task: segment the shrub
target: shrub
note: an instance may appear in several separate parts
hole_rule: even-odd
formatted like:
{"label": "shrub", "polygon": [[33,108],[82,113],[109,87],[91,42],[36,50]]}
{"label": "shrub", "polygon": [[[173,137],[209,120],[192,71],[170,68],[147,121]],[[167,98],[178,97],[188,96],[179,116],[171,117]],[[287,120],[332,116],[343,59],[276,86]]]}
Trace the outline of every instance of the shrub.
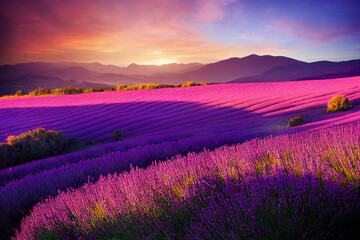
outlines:
{"label": "shrub", "polygon": [[143,89],[155,89],[159,87],[159,84],[152,83],[150,84],[143,84]]}
{"label": "shrub", "polygon": [[338,95],[337,95],[330,99],[330,100],[328,103],[327,113],[342,111],[344,111],[353,108],[353,105],[351,105],[349,100],[348,99],[348,98]]}
{"label": "shrub", "polygon": [[[132,90],[151,89],[168,88],[183,87],[196,86],[205,85],[209,84],[202,82],[197,83],[193,82],[188,82],[185,84],[171,85],[167,85],[161,84],[163,85],[152,83],[132,85],[120,85],[115,88],[77,88],[71,87],[61,88],[57,88],[53,90],[41,88],[39,88],[29,93],[29,97],[30,96],[55,95],[63,95],[76,94],[96,92],[117,91],[122,91],[120,90],[127,91]],[[20,90],[14,95],[7,96],[8,97],[16,97],[23,96],[27,93]]]}
{"label": "shrub", "polygon": [[83,93],[89,93],[94,92],[93,88],[87,88],[83,90]]}
{"label": "shrub", "polygon": [[194,86],[198,85],[194,82],[189,81],[187,82],[185,83],[187,84],[181,84],[181,87],[187,87]]}
{"label": "shrub", "polygon": [[[152,89],[163,88],[160,86],[164,86],[166,85],[161,85],[153,83],[150,83],[146,84],[139,84],[131,86],[127,85],[121,85],[117,86],[115,90],[117,91],[124,90],[137,90],[148,89]],[[168,85],[171,86],[173,85]]]}
{"label": "shrub", "polygon": [[71,138],[68,140],[68,144],[71,145],[76,145],[80,144],[80,141],[75,138]]}
{"label": "shrub", "polygon": [[288,127],[300,126],[301,125],[306,124],[306,123],[301,117],[297,116],[298,117],[294,117],[289,120],[287,126]]}
{"label": "shrub", "polygon": [[176,85],[170,85],[162,84],[160,85],[159,85],[155,88],[174,88],[179,86]]}
{"label": "shrub", "polygon": [[117,141],[122,140],[122,132],[115,130],[117,131],[113,131],[114,136],[114,140]]}
{"label": "shrub", "polygon": [[117,89],[113,88],[97,88],[93,89],[93,92],[103,92],[110,91],[114,91]]}
{"label": "shrub", "polygon": [[67,141],[62,132],[59,132],[52,130],[47,131],[43,128],[37,128],[37,129],[23,133],[17,136],[16,135],[12,135],[7,138],[5,142],[0,144],[0,168],[2,169],[22,164],[28,162],[59,154],[63,150],[67,144]]}
{"label": "shrub", "polygon": [[38,96],[52,94],[52,91],[49,89],[45,89],[40,87],[35,90],[30,92],[29,95],[32,96]]}
{"label": "shrub", "polygon": [[120,85],[116,87],[116,91],[125,90],[127,89],[127,85]]}
{"label": "shrub", "polygon": [[72,94],[78,94],[83,93],[83,89],[81,88],[79,88],[67,87],[63,89],[65,95]]}
{"label": "shrub", "polygon": [[53,90],[52,89],[52,94],[57,95],[63,95],[64,94],[64,90],[61,88],[57,88]]}
{"label": "shrub", "polygon": [[22,90],[18,90],[15,94],[15,96],[22,96],[23,95],[23,91]]}
{"label": "shrub", "polygon": [[92,145],[95,144],[91,141],[85,141],[84,144],[87,145]]}

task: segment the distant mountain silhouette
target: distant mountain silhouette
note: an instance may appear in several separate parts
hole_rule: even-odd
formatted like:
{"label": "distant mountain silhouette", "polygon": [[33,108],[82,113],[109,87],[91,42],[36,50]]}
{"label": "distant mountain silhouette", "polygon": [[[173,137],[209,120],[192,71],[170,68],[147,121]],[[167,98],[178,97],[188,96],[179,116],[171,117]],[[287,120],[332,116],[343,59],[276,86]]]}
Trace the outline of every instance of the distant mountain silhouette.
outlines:
{"label": "distant mountain silhouette", "polygon": [[88,81],[92,82],[96,81],[96,77],[100,74],[95,72],[94,72],[82,67],[76,66],[70,66],[72,67],[67,67],[65,68],[41,72],[41,74],[46,76],[55,77],[65,80]]}
{"label": "distant mountain silhouette", "polygon": [[21,90],[27,93],[34,90],[39,87],[51,89],[69,87],[69,86],[73,87],[92,88],[104,88],[111,87],[110,85],[93,83],[85,82],[80,82],[72,80],[66,81],[59,78],[30,74],[27,74],[20,77],[8,78],[4,78],[0,79],[0,96],[7,95],[13,95],[16,91]]}
{"label": "distant mountain silhouette", "polygon": [[254,82],[286,81],[299,80],[320,79],[355,76],[360,75],[360,60],[350,60],[352,61],[334,62],[326,61],[322,61],[310,63],[300,62],[287,65],[280,66],[272,69],[264,73],[257,75],[253,76],[243,77],[230,81],[231,83]]}
{"label": "distant mountain silhouette", "polygon": [[130,85],[154,82],[156,80],[152,75],[168,73],[169,74],[184,72],[195,69],[204,65],[198,63],[182,64],[167,64],[159,66],[155,65],[142,65],[132,64],[127,67],[119,67],[112,65],[103,65],[99,63],[89,63],[63,62],[57,63],[33,62],[31,63],[24,63],[13,65],[4,65],[0,66],[0,95],[14,94],[17,90],[30,91],[34,90],[38,87],[51,88],[55,88],[67,86],[78,87],[100,87],[104,86],[109,87],[119,85]]}
{"label": "distant mountain silhouette", "polygon": [[175,84],[184,83],[188,81],[212,83],[218,83],[231,82],[235,83],[248,82],[286,81],[343,77],[360,75],[360,60],[355,60],[339,62],[334,62],[324,61],[309,63],[300,61],[287,57],[266,55],[260,56],[254,54],[241,58],[232,58],[205,65],[197,63],[181,64],[176,63],[157,66],[158,65],[143,65],[131,64],[126,67],[119,67],[112,65],[105,65],[98,63],[81,63],[71,62],[49,63],[43,62],[25,63],[13,65],[4,65],[0,66],[0,94],[13,94],[18,90],[31,91],[38,87],[55,88],[66,86],[79,87],[113,86],[125,84],[130,85],[145,83]]}
{"label": "distant mountain silhouette", "polygon": [[6,65],[0,66],[0,96],[13,94],[18,90],[22,90],[26,92],[32,91],[39,87],[54,89],[54,88],[67,87],[69,86],[74,87],[98,88],[105,87],[111,87],[123,84],[132,84],[141,82],[138,78],[119,74],[114,74],[110,77],[106,74],[94,72],[82,67],[76,66],[65,67],[61,64],[51,63],[26,63],[28,64]]}
{"label": "distant mountain silhouette", "polygon": [[96,62],[92,63],[87,63],[65,62],[61,62],[62,66],[72,67],[76,66],[85,68],[91,71],[99,73],[110,73],[127,75],[131,75],[150,76],[155,74],[174,73],[179,73],[184,72],[198,68],[204,65],[203,64],[197,63],[191,63],[185,64],[179,63],[175,63],[159,65],[140,65],[133,63],[125,67],[120,67],[113,65],[104,65]]}
{"label": "distant mountain silhouette", "polygon": [[48,71],[42,72],[43,75],[53,77],[59,78],[65,80],[70,80],[85,81],[93,83],[97,83],[106,84],[114,86],[123,84],[128,85],[142,83],[142,79],[134,76],[130,76],[122,74],[112,73],[99,73],[91,71],[83,67],[77,66],[66,67],[66,68]]}
{"label": "distant mountain silhouette", "polygon": [[210,82],[227,82],[237,78],[256,75],[267,71],[273,68],[285,65],[293,64],[302,62],[297,60],[285,57],[279,56],[272,56],[268,55],[264,56],[259,56],[254,54],[249,56],[241,58],[232,58],[209,64],[206,65],[198,69],[181,74],[172,77],[164,76],[164,79],[168,78],[176,82],[180,82],[193,81],[197,82],[200,81],[209,83]]}
{"label": "distant mountain silhouette", "polygon": [[197,63],[190,63],[186,64],[176,63],[167,64],[159,65],[140,65],[133,63],[126,67],[122,73],[122,74],[133,75],[150,76],[160,74],[165,74],[180,73],[190,71],[196,69],[197,69],[203,66],[203,64]]}

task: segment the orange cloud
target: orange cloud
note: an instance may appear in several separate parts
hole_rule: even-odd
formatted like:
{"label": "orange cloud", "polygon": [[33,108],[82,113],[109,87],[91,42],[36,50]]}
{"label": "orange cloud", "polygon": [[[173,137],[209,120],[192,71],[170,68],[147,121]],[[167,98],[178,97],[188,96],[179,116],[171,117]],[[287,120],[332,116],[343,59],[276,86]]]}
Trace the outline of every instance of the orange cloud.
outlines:
{"label": "orange cloud", "polygon": [[[207,62],[221,58],[232,57],[244,52],[244,49],[234,46],[211,42],[209,34],[201,31],[203,26],[226,17],[226,7],[235,0],[134,0],[39,0],[35,2],[30,0],[13,0],[11,1],[1,1],[0,6],[1,23],[0,28],[1,33],[0,42],[1,54],[0,63],[12,63],[34,61],[72,61],[89,62],[98,61],[104,63],[123,65],[133,62],[143,63],[169,59],[181,62],[191,62],[196,61]],[[246,47],[247,51],[251,51],[251,48]]]}
{"label": "orange cloud", "polygon": [[208,37],[198,31],[201,24],[210,22],[223,18],[226,13],[223,8],[233,0],[189,0],[183,1],[153,0],[120,1],[116,0],[40,0],[35,3],[29,0],[13,0],[0,2],[1,24],[0,28],[2,33],[0,40],[2,63],[9,63],[29,61],[100,61],[108,63],[123,64],[135,60],[139,62],[150,60],[154,51],[162,52],[165,58],[174,52],[181,52],[181,47],[186,52],[194,51],[198,48],[207,48],[210,52],[224,47],[206,42]]}

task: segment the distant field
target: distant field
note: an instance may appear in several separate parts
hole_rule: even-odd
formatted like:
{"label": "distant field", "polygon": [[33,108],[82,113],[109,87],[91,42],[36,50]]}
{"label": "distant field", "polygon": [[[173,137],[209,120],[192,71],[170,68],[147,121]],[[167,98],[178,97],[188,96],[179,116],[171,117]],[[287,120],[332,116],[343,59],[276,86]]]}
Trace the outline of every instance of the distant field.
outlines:
{"label": "distant field", "polygon": [[297,115],[301,115],[308,124],[295,129],[300,130],[324,127],[334,124],[356,121],[360,119],[360,111],[357,106],[351,111],[332,114],[326,114],[326,104],[331,97],[338,94],[346,95],[352,103],[360,103],[360,77],[351,77],[347,78],[288,82],[250,83],[238,84],[225,84],[193,87],[189,88],[164,89],[91,93],[75,95],[57,96],[45,96],[26,98],[0,99],[0,114],[1,118],[0,133],[0,142],[12,134],[16,134],[39,127],[55,130],[62,130],[67,137],[74,137],[82,141],[90,140],[96,142],[113,142],[113,131],[118,130],[122,132],[125,139],[186,133],[193,135],[199,135],[237,130],[242,130],[249,133],[253,132],[273,133],[284,129],[287,119]]}
{"label": "distant field", "polygon": [[[94,239],[356,239],[359,234],[359,221],[360,199],[359,190],[360,180],[359,143],[360,131],[359,124],[355,123],[314,131],[306,131],[289,135],[283,135],[262,139],[256,138],[242,144],[221,147],[212,151],[206,150],[198,154],[190,153],[185,157],[177,157],[167,161],[154,163],[145,169],[132,168],[129,172],[102,175],[96,183],[88,183],[78,189],[72,188],[35,205],[29,215],[23,218],[21,224],[21,231],[16,233],[16,239]],[[57,171],[48,172],[51,174],[22,178],[22,191],[8,191],[12,188],[21,188],[16,181],[7,185],[2,193],[4,197],[0,202],[4,209],[13,209],[10,219],[16,218],[16,200],[22,199],[23,204],[50,185],[59,185],[57,178],[65,182],[75,178],[82,171],[73,164],[67,167],[67,177],[59,175]],[[98,173],[108,166],[119,165],[127,157],[120,153],[111,153],[95,162],[91,160],[82,165],[81,169],[92,169]],[[146,152],[140,149],[129,154],[136,166],[147,158],[162,152],[166,147],[158,149],[154,146],[150,146]]]}

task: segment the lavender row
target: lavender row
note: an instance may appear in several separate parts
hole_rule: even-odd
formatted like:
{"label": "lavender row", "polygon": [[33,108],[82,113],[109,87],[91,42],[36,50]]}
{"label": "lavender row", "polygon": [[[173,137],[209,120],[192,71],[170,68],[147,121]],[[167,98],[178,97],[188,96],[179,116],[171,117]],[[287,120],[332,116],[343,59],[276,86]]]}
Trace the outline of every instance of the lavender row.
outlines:
{"label": "lavender row", "polygon": [[[360,207],[358,193],[360,182],[360,127],[357,123],[313,132],[306,132],[252,140],[243,144],[222,147],[218,149],[176,158],[165,162],[156,162],[146,169],[133,169],[129,172],[101,177],[95,184],[89,183],[77,190],[71,189],[36,205],[29,216],[23,219],[17,239],[56,236],[65,239],[72,236],[94,239],[101,237],[146,238],[150,239],[188,237],[193,239],[214,238],[231,238],[242,237],[249,239],[257,239],[287,236],[298,238],[323,238],[342,233],[334,232],[334,228],[348,212]],[[240,225],[234,230],[228,226],[240,220]],[[285,227],[275,232],[277,224]],[[237,212],[230,216],[229,210]],[[221,230],[225,223],[226,229]]]}
{"label": "lavender row", "polygon": [[102,156],[110,152],[120,152],[127,151],[132,148],[155,144],[164,142],[175,141],[179,140],[183,138],[191,138],[193,134],[184,132],[180,134],[165,135],[146,137],[141,138],[117,142],[109,143],[70,153],[58,156],[51,157],[44,159],[27,163],[21,165],[6,169],[0,171],[0,185],[4,185],[9,182],[26,176],[30,174],[35,174],[43,171],[61,167],[70,164],[75,163]]}
{"label": "lavender row", "polygon": [[[241,126],[242,135],[256,136],[257,133],[259,137],[272,134],[273,135],[288,133],[295,133],[301,131],[315,129],[319,128],[320,123],[308,124],[299,127],[287,129],[275,127],[274,128],[264,127],[255,129],[253,122],[259,121],[255,118],[238,119],[236,118],[227,118],[228,124],[217,124],[213,126],[209,126],[209,124],[198,122],[199,126],[186,127],[185,130],[183,125],[179,124],[178,128],[174,128],[176,133],[169,133],[167,129],[158,129],[156,135],[150,135],[142,134],[142,136],[134,139],[131,138],[122,142],[110,143],[73,153],[67,154],[29,163],[0,171],[0,186],[5,184],[10,181],[23,177],[29,174],[34,174],[42,171],[60,167],[64,165],[74,163],[103,155],[108,152],[119,151],[125,151],[134,147],[135,146],[145,146],[149,144],[155,144],[167,141],[172,141],[184,138],[193,137],[197,135],[211,134],[216,134],[220,132],[235,132],[239,131],[237,126]],[[357,112],[350,113],[348,118],[346,118],[340,113],[336,113],[324,124],[333,125],[343,122],[351,122],[358,121],[358,116],[360,116]],[[261,121],[263,125],[274,125],[273,120],[263,117]],[[287,116],[286,114],[281,117]],[[289,117],[293,115],[288,115]]]}
{"label": "lavender row", "polygon": [[[148,145],[135,147],[135,144],[116,146],[116,144],[105,145],[105,148],[98,147],[97,149],[91,150],[82,155],[83,153],[75,153],[70,155],[68,158],[65,155],[48,159],[40,160],[39,163],[35,162],[28,164],[33,166],[31,171],[36,174],[30,174],[8,183],[0,188],[0,204],[2,206],[2,211],[0,213],[1,222],[5,224],[1,226],[1,229],[12,229],[34,204],[49,196],[56,196],[60,189],[62,192],[68,188],[75,188],[83,185],[89,181],[94,181],[98,179],[100,175],[105,175],[129,170],[131,164],[132,166],[146,167],[154,160],[165,160],[179,154],[187,154],[188,152],[197,152],[203,150],[204,147],[211,149],[225,144],[233,144],[255,137],[255,135],[245,135],[241,132],[224,133],[210,136],[198,136],[179,140],[168,140],[167,142],[153,143],[159,140],[165,140],[163,138],[148,139]],[[90,157],[98,148],[100,148],[100,153],[105,153],[98,157]],[[56,160],[63,161],[63,164],[69,159],[69,163],[56,168],[52,168],[60,163]],[[79,154],[82,156],[87,155],[89,157],[86,160],[79,161]],[[39,168],[44,169],[44,167],[50,168],[49,170],[39,171]],[[25,170],[23,166],[18,166],[20,170]],[[111,150],[120,149],[122,150],[109,152]],[[126,149],[126,145],[133,148]],[[255,133],[258,137],[261,133]]]}
{"label": "lavender row", "polygon": [[[75,137],[82,141],[89,140],[97,142],[107,142],[112,140],[112,131],[119,130],[123,132],[127,138],[149,135],[156,135],[161,130],[167,134],[183,128],[210,128],[222,124],[224,129],[228,131],[234,130],[234,126],[242,124],[241,120],[245,118],[255,118],[246,128],[259,128],[267,125],[263,120],[264,114],[273,122],[269,125],[276,127],[284,126],[289,115],[302,113],[316,122],[326,114],[326,104],[334,94],[346,94],[351,101],[358,101],[360,94],[358,87],[358,78],[348,78],[346,79],[335,79],[290,83],[222,84],[183,89],[165,89],[140,91],[136,93],[124,92],[115,92],[93,93],[79,95],[55,96],[9,99],[0,99],[0,106],[1,123],[0,128],[0,140],[11,134],[16,134],[39,127],[63,131],[67,137]],[[292,95],[287,94],[286,89],[292,89]],[[317,111],[320,106],[324,106],[323,111]],[[305,113],[303,109],[309,109]]]}

